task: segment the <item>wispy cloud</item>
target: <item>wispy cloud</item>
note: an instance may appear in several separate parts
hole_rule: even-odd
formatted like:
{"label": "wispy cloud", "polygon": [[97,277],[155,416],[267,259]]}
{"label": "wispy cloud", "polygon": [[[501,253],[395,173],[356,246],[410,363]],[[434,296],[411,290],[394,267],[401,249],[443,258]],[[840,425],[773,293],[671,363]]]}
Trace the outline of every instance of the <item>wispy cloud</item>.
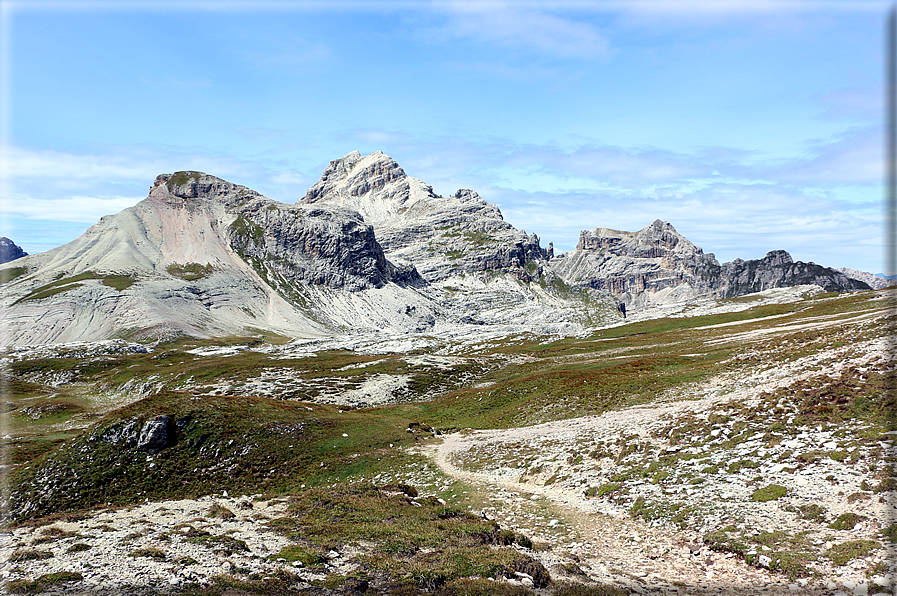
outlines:
{"label": "wispy cloud", "polygon": [[755,174],[784,182],[800,183],[812,185],[843,184],[878,184],[884,177],[884,147],[881,129],[877,127],[863,127],[852,129],[828,139],[821,139],[808,143],[807,155],[803,158],[797,158],[775,162],[756,168]]}
{"label": "wispy cloud", "polygon": [[21,194],[3,202],[2,209],[3,215],[17,217],[30,220],[47,220],[91,224],[95,223],[103,216],[117,213],[129,207],[133,206],[145,197],[129,197],[115,196],[111,197],[75,195],[58,199],[38,199]]}
{"label": "wispy cloud", "polygon": [[[805,156],[784,162],[764,159],[755,153],[736,149],[702,147],[689,154],[648,147],[626,147],[586,144],[578,147],[520,144],[503,138],[473,140],[456,137],[422,138],[401,132],[373,128],[336,133],[340,150],[323,157],[320,168],[291,167],[287,159],[262,164],[217,156],[183,153],[176,157],[151,150],[116,148],[85,154],[12,148],[8,195],[4,199],[0,213],[25,221],[47,220],[91,224],[101,217],[132,205],[143,197],[156,174],[181,169],[198,169],[253,188],[272,198],[288,202],[298,200],[317,179],[327,162],[357,148],[366,153],[380,148],[398,160],[407,173],[432,185],[439,194],[450,194],[459,188],[473,188],[488,201],[498,204],[509,223],[535,233],[561,251],[573,249],[581,230],[600,226],[637,231],[657,218],[671,222],[681,233],[721,260],[762,257],[768,249],[786,249],[797,259],[812,260],[825,265],[864,268],[863,263],[878,262],[881,230],[876,154],[880,141],[873,129],[861,129],[811,146]],[[840,187],[862,189],[857,194],[868,198],[851,202],[839,199]]]}
{"label": "wispy cloud", "polygon": [[526,3],[496,2],[462,2],[437,3],[433,5],[447,16],[447,21],[435,31],[443,37],[469,39],[480,43],[505,47],[529,54],[540,54],[557,58],[593,59],[606,57],[611,50],[609,40],[590,23],[552,14],[546,5],[538,7]]}

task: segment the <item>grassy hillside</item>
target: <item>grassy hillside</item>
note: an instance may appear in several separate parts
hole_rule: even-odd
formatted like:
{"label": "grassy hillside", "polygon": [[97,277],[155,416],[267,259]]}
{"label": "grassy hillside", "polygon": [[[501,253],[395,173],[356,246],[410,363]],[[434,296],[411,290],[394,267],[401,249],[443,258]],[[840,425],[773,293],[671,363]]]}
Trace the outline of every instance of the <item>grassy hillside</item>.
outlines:
{"label": "grassy hillside", "polygon": [[[379,545],[364,561],[365,577],[355,578],[397,595],[409,586],[449,594],[499,593],[466,577],[492,577],[528,563],[510,545],[528,540],[463,512],[458,506],[483,507],[474,490],[461,499],[462,486],[445,478],[434,482],[433,499],[454,499],[451,514],[434,500],[412,507],[373,488],[429,465],[417,447],[438,441],[441,434],[456,430],[509,428],[602,413],[634,405],[687,398],[696,385],[721,375],[736,378],[759,367],[772,367],[836,348],[848,349],[857,338],[893,337],[896,317],[880,291],[848,295],[822,294],[795,303],[765,306],[735,313],[644,321],[601,331],[590,337],[546,340],[518,338],[433,364],[414,355],[326,352],[298,357],[257,339],[185,340],[155,346],[151,353],[55,353],[11,362],[4,370],[6,434],[1,446],[9,469],[8,518],[17,523],[78,511],[218,493],[292,495],[296,502],[282,526],[306,555],[334,547],[328,540]],[[863,440],[872,444],[893,429],[894,371],[886,361],[865,370],[849,370],[824,382],[795,379],[794,386],[761,397],[760,411],[776,411],[786,399],[794,404],[789,424],[862,427]],[[385,405],[359,408],[339,401],[340,395],[397,379]],[[168,438],[159,451],[138,448],[141,431],[164,415]],[[668,433],[694,436],[712,431],[713,422],[678,421]],[[612,594],[610,586],[577,592],[575,586],[555,585],[555,594]],[[649,474],[675,474],[675,456],[656,464]],[[226,593],[223,581],[195,593]],[[348,578],[334,579],[320,589],[342,589]],[[309,518],[306,503],[332,512]],[[388,519],[402,531],[375,532]],[[893,489],[889,474],[883,474],[882,490]],[[715,538],[721,549],[729,548],[722,533]],[[634,508],[635,519],[655,514]],[[508,594],[530,593],[503,585]],[[238,589],[254,591],[248,578]],[[825,372],[826,362],[820,361],[816,372]]]}

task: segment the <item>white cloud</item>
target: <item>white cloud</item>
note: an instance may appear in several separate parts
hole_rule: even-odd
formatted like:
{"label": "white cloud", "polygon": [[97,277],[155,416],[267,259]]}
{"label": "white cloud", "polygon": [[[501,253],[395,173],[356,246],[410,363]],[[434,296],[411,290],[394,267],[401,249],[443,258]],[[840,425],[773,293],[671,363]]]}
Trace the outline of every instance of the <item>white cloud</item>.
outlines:
{"label": "white cloud", "polygon": [[103,215],[120,211],[143,198],[157,173],[194,168],[250,187],[276,200],[294,202],[316,181],[327,161],[357,148],[365,152],[364,141],[394,157],[408,174],[434,186],[436,193],[452,194],[459,188],[473,188],[486,200],[499,205],[507,221],[555,244],[557,252],[574,248],[581,230],[599,227],[638,231],[656,218],[671,222],[682,234],[721,260],[762,257],[769,249],[786,249],[797,259],[868,270],[881,270],[881,213],[874,157],[878,142],[875,131],[863,129],[811,146],[806,156],[785,162],[764,160],[754,153],[722,148],[703,148],[691,154],[644,147],[524,145],[505,139],[420,138],[408,133],[370,129],[342,131],[328,144],[341,150],[322,157],[320,168],[297,166],[286,157],[261,164],[226,157],[117,147],[87,155],[13,148],[9,151],[7,193],[0,214],[26,221],[94,223]]}
{"label": "white cloud", "polygon": [[485,43],[514,48],[529,53],[537,53],[560,58],[594,59],[606,56],[611,49],[607,39],[591,24],[557,16],[543,10],[533,9],[518,3],[494,2],[454,2],[435,5],[445,11],[450,18],[440,31],[444,36],[473,39]]}
{"label": "white cloud", "polygon": [[60,199],[36,199],[31,197],[19,195],[0,204],[0,214],[7,216],[15,216],[30,220],[47,220],[80,223],[95,223],[103,216],[117,213],[129,207],[133,206],[145,197],[131,197],[115,196],[111,197],[73,196]]}

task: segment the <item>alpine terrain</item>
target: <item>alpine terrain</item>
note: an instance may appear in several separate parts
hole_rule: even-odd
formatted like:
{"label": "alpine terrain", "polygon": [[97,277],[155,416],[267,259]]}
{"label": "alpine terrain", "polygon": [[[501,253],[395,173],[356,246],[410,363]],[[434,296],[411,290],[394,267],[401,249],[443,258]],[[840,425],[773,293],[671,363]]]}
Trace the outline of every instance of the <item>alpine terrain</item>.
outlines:
{"label": "alpine terrain", "polygon": [[499,209],[470,189],[443,198],[383,153],[351,153],[330,163],[318,182],[292,204],[273,201],[245,187],[194,170],[159,175],[139,204],[103,219],[69,244],[32,256],[0,243],[15,259],[0,266],[3,343],[0,414],[0,581],[6,593],[242,596],[247,594],[504,596],[717,595],[885,595],[897,590],[897,425],[894,420],[897,289],[864,272],[793,261],[785,250],[772,250],[762,259],[721,263],[659,219],[634,232],[597,227],[582,231],[575,250],[561,254],[505,220]]}

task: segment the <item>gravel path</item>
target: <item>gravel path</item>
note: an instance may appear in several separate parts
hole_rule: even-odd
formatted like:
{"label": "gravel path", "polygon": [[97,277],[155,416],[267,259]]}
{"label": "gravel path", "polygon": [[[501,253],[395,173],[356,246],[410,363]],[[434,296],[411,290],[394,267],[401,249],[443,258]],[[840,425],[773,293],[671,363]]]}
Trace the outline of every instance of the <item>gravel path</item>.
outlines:
{"label": "gravel path", "polygon": [[[743,441],[733,446],[725,442],[744,407],[759,406],[758,394],[788,387],[800,380],[814,380],[822,368],[829,377],[893,360],[886,338],[823,351],[776,366],[751,368],[749,374],[721,375],[659,403],[521,428],[469,431],[443,436],[441,443],[429,446],[428,453],[443,472],[490,494],[495,506],[484,509],[484,513],[553,547],[542,563],[564,573],[560,552],[569,555],[589,578],[624,585],[641,593],[734,594],[822,594],[859,595],[895,593],[895,551],[880,534],[882,528],[897,518],[897,495],[892,491],[872,492],[873,470],[897,454],[891,440],[869,444],[858,439],[862,426],[842,432],[787,424],[776,444],[770,445],[765,432],[772,420],[759,420],[754,435],[748,422]],[[748,537],[778,532],[802,538],[815,578],[790,580],[785,574],[749,564],[731,552],[713,552],[703,536],[737,520],[740,532]],[[688,471],[684,476],[655,483],[638,475],[615,483],[611,480],[642,462],[676,453],[697,459],[681,459],[670,475]],[[837,567],[827,553],[843,543],[872,539],[887,546]],[[712,419],[715,414],[729,414],[720,424],[702,427],[701,434],[674,443],[666,439],[668,432]],[[766,503],[753,500],[752,493],[767,483],[787,487],[787,496]],[[639,519],[630,514],[639,497],[669,512]],[[638,449],[631,455],[593,452],[622,443],[650,445],[649,458]],[[797,452],[839,454],[802,463],[791,466],[790,454]],[[823,508],[828,517],[810,522],[795,511],[810,505]],[[848,529],[834,530],[829,523],[842,514],[858,516]],[[691,513],[687,524],[674,523],[673,506]],[[769,337],[767,331],[738,335],[739,341]],[[853,326],[866,315],[837,323]],[[758,544],[755,555],[774,554]],[[596,494],[596,487],[607,487],[608,495]],[[830,321],[816,321],[812,324],[837,324]]]}

